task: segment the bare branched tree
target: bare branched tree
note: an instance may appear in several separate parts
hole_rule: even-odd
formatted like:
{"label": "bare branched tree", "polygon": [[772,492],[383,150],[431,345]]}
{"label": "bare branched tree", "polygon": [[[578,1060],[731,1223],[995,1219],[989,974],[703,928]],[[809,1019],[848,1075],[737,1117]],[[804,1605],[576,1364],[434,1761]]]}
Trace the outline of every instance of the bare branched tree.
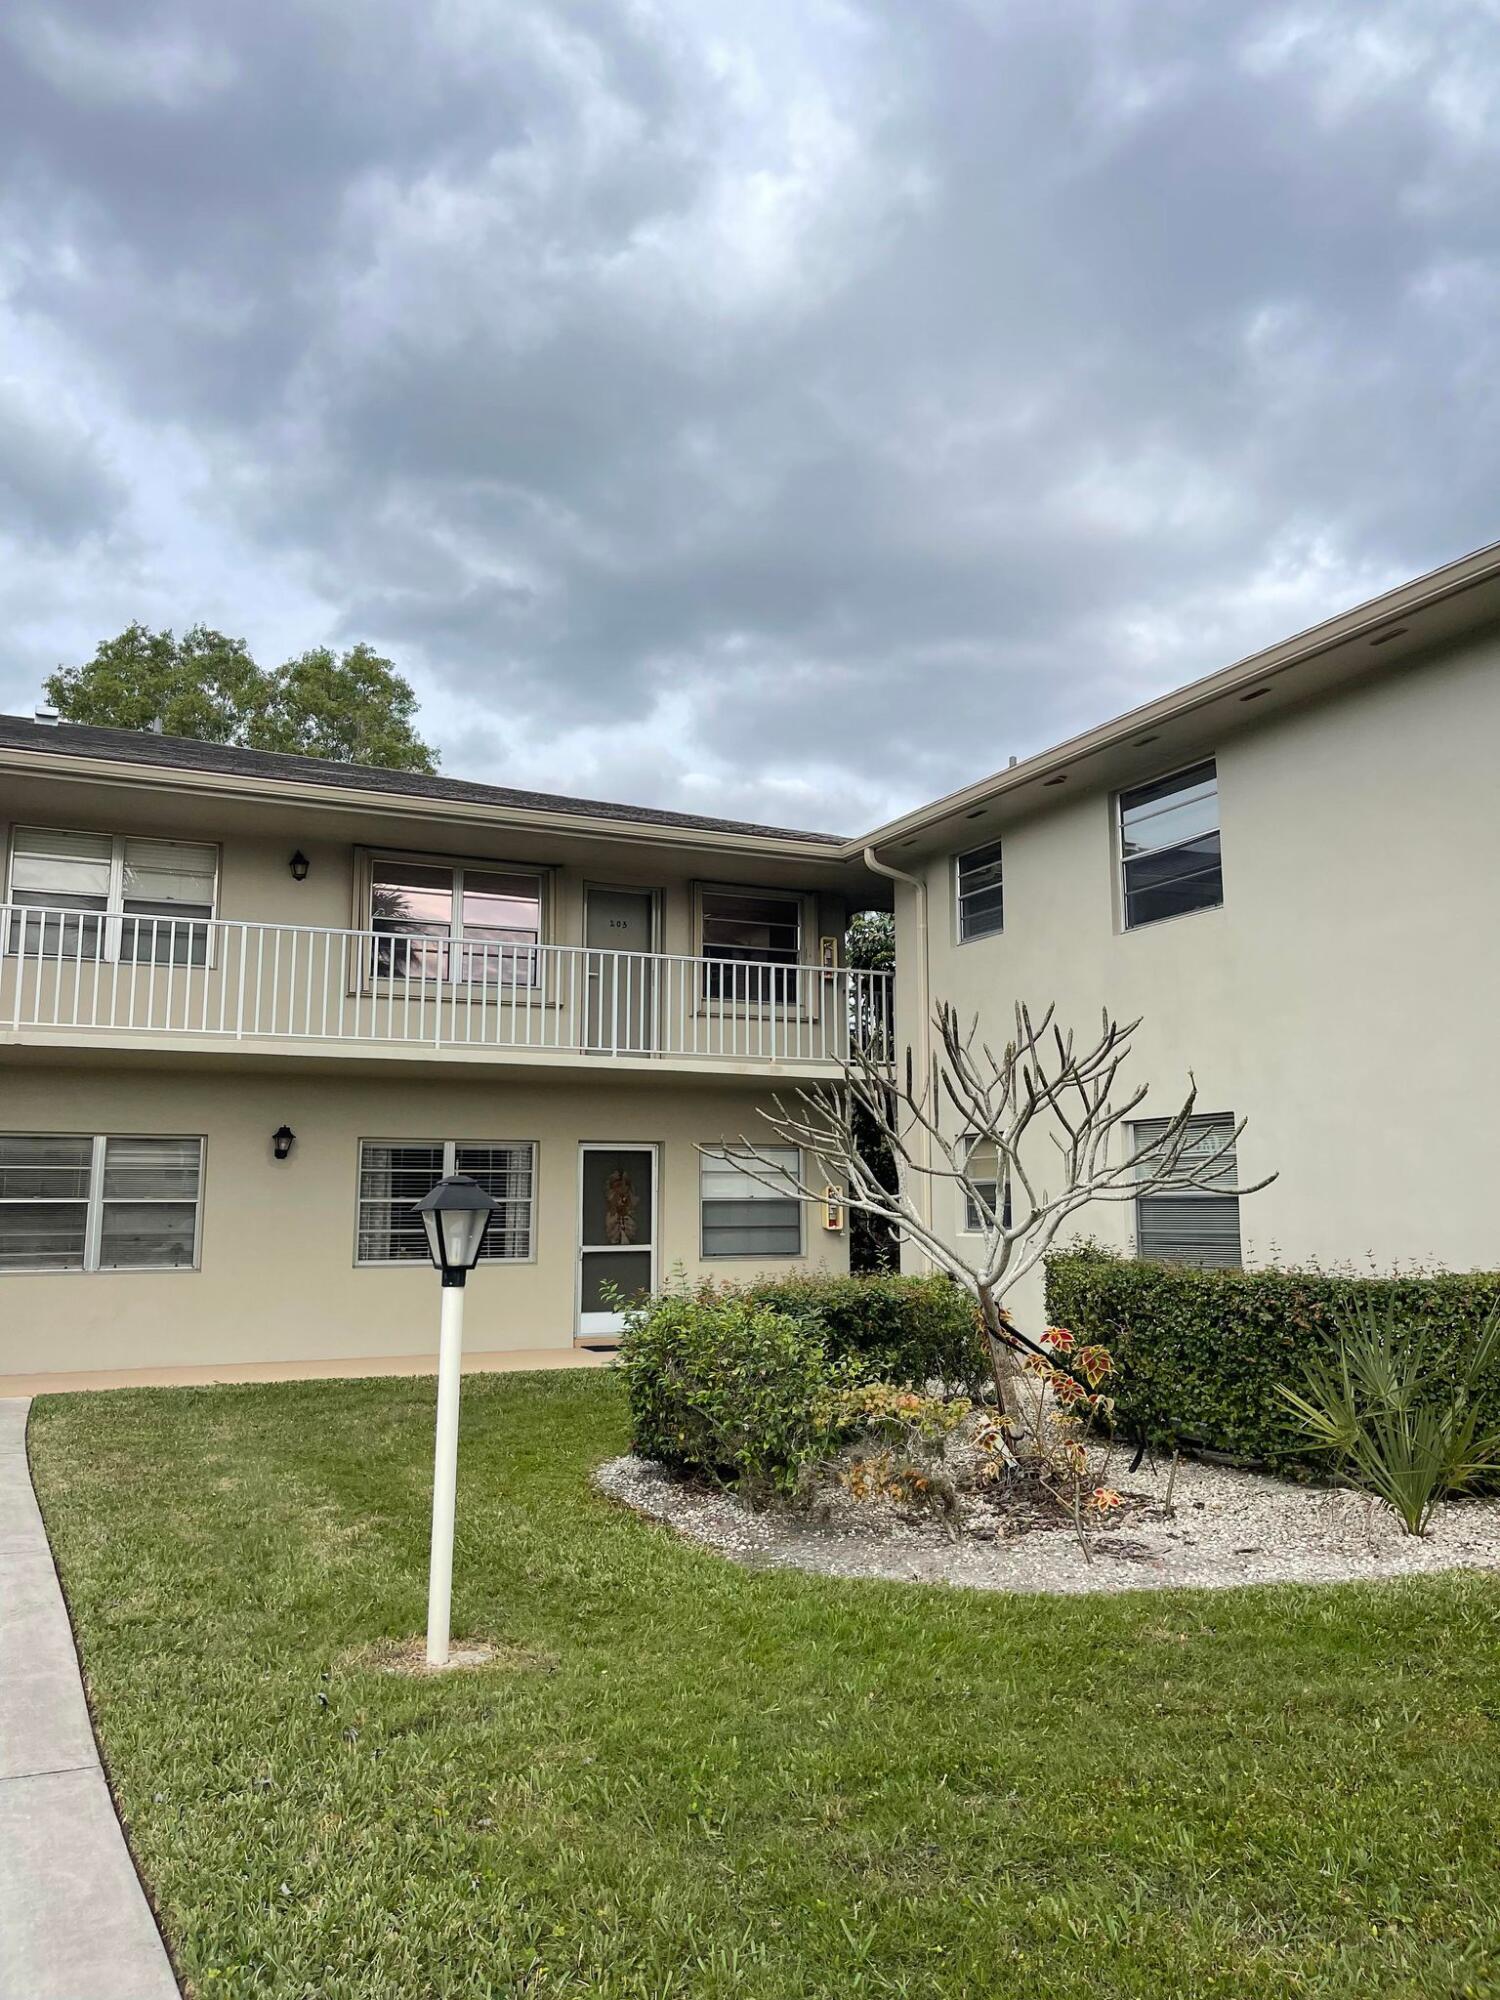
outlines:
{"label": "bare branched tree", "polygon": [[[804,1088],[759,1114],[775,1137],[742,1135],[739,1147],[703,1146],[707,1157],[732,1161],[759,1184],[810,1203],[824,1201],[829,1183],[847,1191],[848,1206],[885,1220],[973,1294],[988,1341],[998,1397],[1008,1416],[1019,1416],[1022,1361],[1028,1352],[1056,1359],[1014,1325],[1005,1302],[1017,1284],[1043,1260],[1064,1225],[1088,1205],[1187,1190],[1255,1192],[1275,1176],[1243,1188],[1234,1184],[1233,1163],[1244,1120],[1204,1148],[1192,1124],[1197,1094],[1191,1075],[1188,1096],[1154,1136],[1133,1145],[1128,1127],[1148,1095],[1148,1085],[1122,1086],[1121,1075],[1140,1019],[1121,1025],[1104,1009],[1099,1035],[1085,1048],[1055,1023],[1052,1005],[1039,1017],[1017,1004],[1013,1039],[998,1054],[945,1003],[934,1014],[939,1047],[931,1078],[894,1080],[877,1042],[852,1046],[840,1082]],[[956,1187],[982,1226],[956,1244],[933,1220],[930,1193],[936,1186]],[[854,1137],[856,1112],[874,1124],[899,1166],[894,1189],[876,1177]],[[768,1143],[797,1149],[801,1169],[793,1174],[763,1150]]]}

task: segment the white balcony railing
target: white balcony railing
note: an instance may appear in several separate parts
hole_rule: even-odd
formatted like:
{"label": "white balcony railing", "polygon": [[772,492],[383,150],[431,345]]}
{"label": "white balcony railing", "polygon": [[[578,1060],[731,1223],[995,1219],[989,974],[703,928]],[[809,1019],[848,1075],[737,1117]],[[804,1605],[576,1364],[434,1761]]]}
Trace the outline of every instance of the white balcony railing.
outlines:
{"label": "white balcony railing", "polygon": [[836,1063],[858,1036],[880,1060],[890,1057],[891,977],[889,973],[563,946],[437,939],[430,935],[0,906],[0,1028],[19,1033],[184,1037],[216,1043],[395,1044],[430,1050],[513,1051],[799,1065]]}

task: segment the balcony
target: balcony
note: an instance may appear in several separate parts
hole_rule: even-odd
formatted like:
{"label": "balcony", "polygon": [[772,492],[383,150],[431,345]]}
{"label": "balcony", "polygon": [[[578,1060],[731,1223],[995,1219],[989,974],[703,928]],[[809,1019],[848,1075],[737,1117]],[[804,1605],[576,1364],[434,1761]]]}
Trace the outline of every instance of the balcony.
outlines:
{"label": "balcony", "polygon": [[834,1074],[855,1038],[881,1061],[890,1060],[892,979],[890,973],[564,946],[435,939],[431,934],[118,915],[75,909],[0,906],[0,1044],[33,1049],[219,1050],[253,1056],[317,1055],[560,1067],[697,1068],[720,1074]]}

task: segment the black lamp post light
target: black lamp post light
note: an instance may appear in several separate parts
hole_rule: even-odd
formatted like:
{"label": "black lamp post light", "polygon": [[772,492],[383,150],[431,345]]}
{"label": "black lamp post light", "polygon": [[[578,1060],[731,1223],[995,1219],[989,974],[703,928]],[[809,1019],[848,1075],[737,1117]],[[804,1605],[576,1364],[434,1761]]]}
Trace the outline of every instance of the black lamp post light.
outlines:
{"label": "black lamp post light", "polygon": [[440,1271],[444,1288],[463,1288],[468,1273],[477,1264],[487,1223],[498,1204],[470,1175],[454,1175],[443,1180],[415,1205],[424,1227],[432,1263]]}
{"label": "black lamp post light", "polygon": [[422,1222],[432,1263],[441,1274],[440,1341],[426,1661],[433,1669],[447,1666],[449,1659],[453,1547],[463,1314],[466,1278],[478,1261],[487,1224],[498,1204],[470,1175],[453,1175],[440,1182],[414,1207]]}
{"label": "black lamp post light", "polygon": [[295,1143],[296,1135],[290,1126],[284,1123],[272,1134],[273,1158],[280,1163],[288,1159]]}
{"label": "black lamp post light", "polygon": [[289,869],[295,881],[302,882],[307,878],[310,867],[309,861],[305,854],[299,849],[289,858]]}

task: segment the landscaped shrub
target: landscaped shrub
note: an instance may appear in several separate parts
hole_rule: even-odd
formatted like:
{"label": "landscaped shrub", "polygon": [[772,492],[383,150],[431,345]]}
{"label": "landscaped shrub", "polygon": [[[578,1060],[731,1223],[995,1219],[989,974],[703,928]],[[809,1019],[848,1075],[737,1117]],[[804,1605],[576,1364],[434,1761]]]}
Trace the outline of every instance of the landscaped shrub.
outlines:
{"label": "landscaped shrub", "polygon": [[672,1289],[629,1309],[618,1362],[626,1380],[635,1452],[677,1467],[760,1486],[791,1488],[801,1466],[830,1448],[830,1390],[840,1380],[814,1328],[754,1298],[706,1286],[696,1291]]}
{"label": "landscaped shrub", "polygon": [[743,1295],[780,1312],[815,1330],[830,1358],[847,1361],[858,1378],[922,1387],[935,1379],[968,1393],[977,1393],[991,1378],[975,1305],[968,1291],[944,1276],[878,1275],[819,1275],[760,1278],[742,1287]]}
{"label": "landscaped shrub", "polygon": [[[1362,1302],[1390,1308],[1404,1339],[1421,1344],[1430,1396],[1437,1400],[1456,1377],[1469,1346],[1500,1299],[1500,1274],[1480,1273],[1358,1278],[1323,1272],[1260,1270],[1207,1271],[1115,1257],[1092,1250],[1064,1253],[1048,1259],[1046,1304],[1048,1320],[1112,1351],[1116,1425],[1124,1435],[1160,1446],[1188,1445],[1286,1466],[1319,1463],[1280,1390],[1303,1383],[1303,1362],[1310,1352],[1335,1350],[1339,1312]],[[1483,1428],[1500,1423],[1499,1370],[1477,1387]]]}
{"label": "landscaped shrub", "polygon": [[990,1378],[974,1306],[966,1292],[943,1277],[815,1276],[756,1280],[742,1287],[678,1284],[629,1310],[619,1358],[630,1402],[634,1450],[644,1456],[688,1470],[791,1490],[801,1467],[835,1450],[848,1427],[836,1393],[845,1387],[878,1383],[921,1388],[936,1379],[962,1391],[979,1391]]}
{"label": "landscaped shrub", "polygon": [[[830,1436],[846,1443],[839,1455],[805,1468],[799,1497],[815,1517],[830,1518],[832,1497],[839,1495],[859,1504],[884,1503],[922,1513],[936,1512],[951,1518],[958,1510],[960,1472],[974,1484],[980,1460],[997,1469],[1002,1465],[1000,1427],[965,1398],[946,1399],[883,1383],[863,1383],[832,1391],[826,1401]],[[961,1431],[967,1433],[958,1463],[949,1462]]]}
{"label": "landscaped shrub", "polygon": [[1425,1343],[1410,1340],[1393,1301],[1360,1301],[1340,1311],[1335,1352],[1312,1351],[1303,1362],[1303,1386],[1280,1391],[1300,1430],[1352,1485],[1385,1501],[1411,1535],[1425,1535],[1437,1506],[1450,1496],[1474,1489],[1500,1471],[1500,1429],[1483,1426],[1482,1390],[1500,1371],[1500,1307],[1492,1311],[1477,1336],[1459,1347],[1450,1372],[1447,1353],[1438,1380]]}

